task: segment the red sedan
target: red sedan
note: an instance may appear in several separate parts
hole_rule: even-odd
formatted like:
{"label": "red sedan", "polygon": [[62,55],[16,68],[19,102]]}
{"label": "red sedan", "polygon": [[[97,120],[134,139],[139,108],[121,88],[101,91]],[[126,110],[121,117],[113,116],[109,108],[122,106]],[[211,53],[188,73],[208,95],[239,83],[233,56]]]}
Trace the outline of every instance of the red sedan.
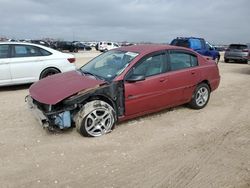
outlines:
{"label": "red sedan", "polygon": [[114,49],[102,54],[92,60],[78,70],[51,76],[35,83],[29,88],[30,94],[25,98],[33,112],[34,111],[40,122],[43,126],[51,130],[58,129],[66,129],[75,126],[80,133],[84,136],[101,136],[111,131],[114,127],[116,122],[140,116],[146,114],[162,110],[163,109],[188,103],[191,108],[200,109],[206,106],[210,97],[210,93],[218,87],[220,80],[219,70],[216,63],[212,60],[202,56],[190,49],[180,47],[165,45],[137,45]]}

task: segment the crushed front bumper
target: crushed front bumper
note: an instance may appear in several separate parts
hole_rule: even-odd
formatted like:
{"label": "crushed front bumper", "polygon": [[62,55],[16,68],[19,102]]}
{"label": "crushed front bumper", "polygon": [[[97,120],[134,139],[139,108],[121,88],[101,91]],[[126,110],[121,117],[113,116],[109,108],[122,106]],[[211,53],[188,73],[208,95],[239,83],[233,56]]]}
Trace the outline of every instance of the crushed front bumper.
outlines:
{"label": "crushed front bumper", "polygon": [[42,126],[42,127],[47,128],[49,127],[49,120],[44,114],[37,106],[33,101],[32,97],[29,95],[25,97],[25,101],[27,102],[29,108],[35,116],[36,118]]}

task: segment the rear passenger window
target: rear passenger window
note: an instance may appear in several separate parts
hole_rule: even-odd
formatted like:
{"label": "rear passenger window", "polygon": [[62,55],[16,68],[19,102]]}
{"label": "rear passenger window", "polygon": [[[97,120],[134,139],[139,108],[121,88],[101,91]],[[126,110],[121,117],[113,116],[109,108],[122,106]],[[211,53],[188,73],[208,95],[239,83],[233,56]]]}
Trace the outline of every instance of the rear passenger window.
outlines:
{"label": "rear passenger window", "polygon": [[13,57],[29,57],[38,56],[42,56],[42,54],[39,49],[38,47],[26,45],[15,45],[13,51]]}
{"label": "rear passenger window", "polygon": [[43,56],[48,56],[52,54],[52,53],[49,52],[45,50],[40,48],[40,51]]}
{"label": "rear passenger window", "polygon": [[170,59],[170,63],[171,69],[172,71],[179,70],[187,68],[196,66],[198,65],[198,61],[196,56],[195,55],[184,52],[178,51],[171,51],[169,55]]}
{"label": "rear passenger window", "polygon": [[27,57],[28,56],[28,52],[26,48],[24,47],[26,46],[15,46],[14,49],[14,56],[17,57]]}
{"label": "rear passenger window", "polygon": [[235,44],[231,44],[229,47],[230,49],[234,49],[241,50],[249,48],[248,47],[247,45],[243,45],[237,44],[239,45]]}
{"label": "rear passenger window", "polygon": [[0,58],[8,58],[9,45],[0,45]]}

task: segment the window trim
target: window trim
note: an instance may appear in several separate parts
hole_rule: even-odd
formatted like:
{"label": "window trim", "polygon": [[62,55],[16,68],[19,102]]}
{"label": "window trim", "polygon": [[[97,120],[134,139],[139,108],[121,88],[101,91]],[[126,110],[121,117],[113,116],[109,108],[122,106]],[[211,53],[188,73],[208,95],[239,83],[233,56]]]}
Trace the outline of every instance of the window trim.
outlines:
{"label": "window trim", "polygon": [[[42,57],[43,56],[44,57],[45,56],[49,56],[53,54],[49,51],[39,47],[35,46],[37,48],[38,48],[39,51]],[[48,54],[49,55],[44,55],[42,51],[46,51]]]}

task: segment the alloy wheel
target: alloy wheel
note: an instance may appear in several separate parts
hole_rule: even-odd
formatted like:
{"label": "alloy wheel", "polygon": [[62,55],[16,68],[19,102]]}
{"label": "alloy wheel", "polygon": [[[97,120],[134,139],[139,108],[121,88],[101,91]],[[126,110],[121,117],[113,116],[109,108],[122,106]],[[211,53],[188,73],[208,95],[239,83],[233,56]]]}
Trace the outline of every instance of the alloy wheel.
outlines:
{"label": "alloy wheel", "polygon": [[103,108],[98,108],[93,111],[86,116],[85,127],[86,130],[89,135],[94,136],[100,136],[110,132],[113,125],[114,121],[113,115],[107,109]]}
{"label": "alloy wheel", "polygon": [[209,92],[207,88],[206,87],[203,87],[199,88],[199,89],[196,94],[196,104],[201,107],[205,105],[208,100],[209,96]]}

